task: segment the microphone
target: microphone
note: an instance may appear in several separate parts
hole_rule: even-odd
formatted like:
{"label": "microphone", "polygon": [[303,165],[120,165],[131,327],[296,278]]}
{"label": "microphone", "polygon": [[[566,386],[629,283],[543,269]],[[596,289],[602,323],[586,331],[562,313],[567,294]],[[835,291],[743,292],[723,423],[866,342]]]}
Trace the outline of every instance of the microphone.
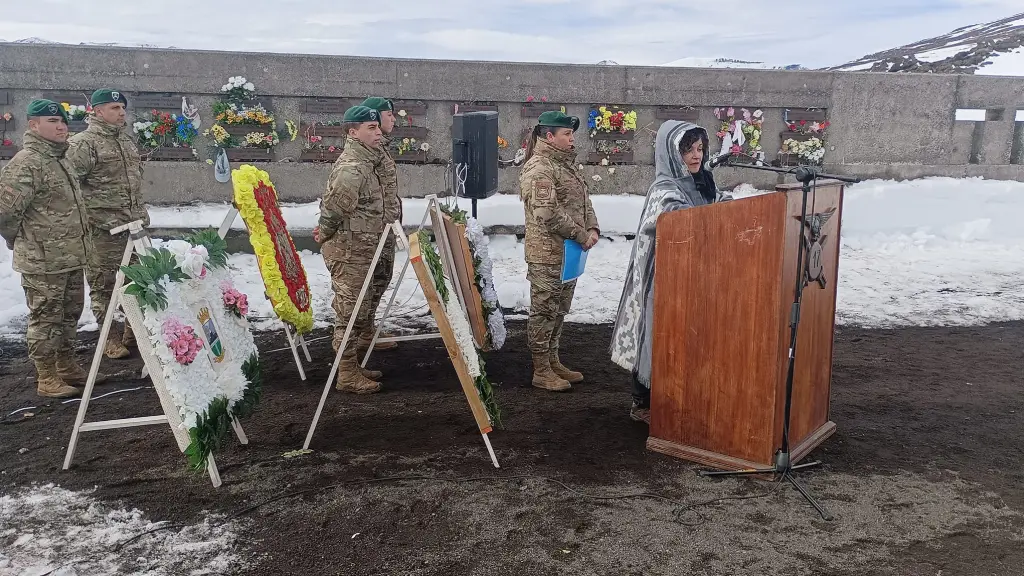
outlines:
{"label": "microphone", "polygon": [[709,171],[722,164],[726,162],[729,158],[733,156],[733,152],[730,151],[719,155],[710,159],[704,163],[704,168]]}

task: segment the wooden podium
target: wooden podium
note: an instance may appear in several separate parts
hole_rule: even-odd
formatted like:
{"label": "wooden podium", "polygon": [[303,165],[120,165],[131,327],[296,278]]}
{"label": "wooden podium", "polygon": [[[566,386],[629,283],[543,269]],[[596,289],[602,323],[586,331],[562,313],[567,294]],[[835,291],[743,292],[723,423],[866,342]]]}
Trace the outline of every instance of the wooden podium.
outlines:
{"label": "wooden podium", "polygon": [[798,243],[802,231],[804,236],[805,275],[794,373],[790,431],[791,461],[795,464],[835,432],[835,424],[829,420],[829,407],[843,182],[822,179],[807,199],[807,218],[823,224],[801,228],[802,184],[779,185],[773,193],[667,213],[659,218],[656,237],[650,434],[648,449],[728,471],[771,467],[782,442],[791,327],[791,310],[795,297]]}

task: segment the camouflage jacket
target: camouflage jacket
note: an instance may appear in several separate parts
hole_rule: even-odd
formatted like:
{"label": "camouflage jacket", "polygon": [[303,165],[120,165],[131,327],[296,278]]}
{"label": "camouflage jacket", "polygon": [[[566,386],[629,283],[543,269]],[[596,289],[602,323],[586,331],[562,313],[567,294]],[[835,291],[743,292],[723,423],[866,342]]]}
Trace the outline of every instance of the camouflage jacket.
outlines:
{"label": "camouflage jacket", "polygon": [[90,225],[98,231],[106,231],[134,220],[143,220],[145,227],[150,224],[148,212],[142,204],[141,189],[143,170],[138,151],[127,126],[116,127],[97,118],[91,118],[88,129],[69,138],[68,158],[76,170],[81,182]]}
{"label": "camouflage jacket", "polygon": [[380,148],[369,148],[356,139],[348,136],[342,153],[333,166],[325,193],[321,201],[319,222],[321,243],[325,243],[343,232],[379,236],[386,224],[384,190],[379,176],[382,152]]}
{"label": "camouflage jacket", "polygon": [[589,197],[587,186],[575,162],[576,150],[561,151],[542,140],[538,140],[532,156],[524,163],[520,177],[520,195],[524,205],[526,226],[525,241],[526,262],[544,264],[562,264],[563,240],[571,239],[583,244],[588,239],[588,229],[599,229],[598,222]]}
{"label": "camouflage jacket", "polygon": [[395,162],[388,149],[389,139],[385,136],[381,143],[382,153],[382,162],[377,172],[384,191],[385,207],[385,222],[391,223],[397,220],[401,221],[402,215],[402,203],[398,193],[397,167]]}
{"label": "camouflage jacket", "polygon": [[72,166],[65,156],[67,145],[50,142],[27,130],[24,135],[24,146],[0,172],[0,235],[14,248],[13,269],[24,274],[55,274],[81,269],[86,262],[89,226],[84,211],[84,200]]}

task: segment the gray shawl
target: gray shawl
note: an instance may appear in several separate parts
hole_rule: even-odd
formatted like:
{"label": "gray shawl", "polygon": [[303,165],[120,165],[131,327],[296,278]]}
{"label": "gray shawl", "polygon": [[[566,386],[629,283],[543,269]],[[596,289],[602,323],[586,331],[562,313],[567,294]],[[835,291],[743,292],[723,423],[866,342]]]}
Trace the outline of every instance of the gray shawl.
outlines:
{"label": "gray shawl", "polygon": [[[631,371],[645,387],[650,388],[652,347],[653,301],[656,226],[658,219],[663,213],[707,204],[682,160],[679,146],[684,133],[695,128],[706,132],[703,128],[692,123],[679,121],[665,121],[657,132],[655,151],[655,180],[649,188],[639,222],[615,322],[610,348],[611,360],[620,366]],[[708,175],[716,194],[716,201],[732,199],[718,191],[713,179]],[[701,170],[706,170],[703,166],[710,154],[706,145]]]}

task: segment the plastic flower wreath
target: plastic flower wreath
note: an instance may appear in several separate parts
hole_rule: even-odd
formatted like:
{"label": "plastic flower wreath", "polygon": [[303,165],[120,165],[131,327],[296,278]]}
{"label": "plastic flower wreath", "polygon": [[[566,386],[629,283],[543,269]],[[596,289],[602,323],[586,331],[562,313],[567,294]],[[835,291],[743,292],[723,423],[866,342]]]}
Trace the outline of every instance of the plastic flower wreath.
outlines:
{"label": "plastic flower wreath", "polygon": [[311,306],[311,293],[304,268],[280,211],[277,194],[270,179],[269,174],[250,165],[246,164],[232,171],[232,180],[234,191],[234,202],[247,227],[269,300],[279,319],[293,326],[299,334],[309,332],[313,327],[313,316]]}

